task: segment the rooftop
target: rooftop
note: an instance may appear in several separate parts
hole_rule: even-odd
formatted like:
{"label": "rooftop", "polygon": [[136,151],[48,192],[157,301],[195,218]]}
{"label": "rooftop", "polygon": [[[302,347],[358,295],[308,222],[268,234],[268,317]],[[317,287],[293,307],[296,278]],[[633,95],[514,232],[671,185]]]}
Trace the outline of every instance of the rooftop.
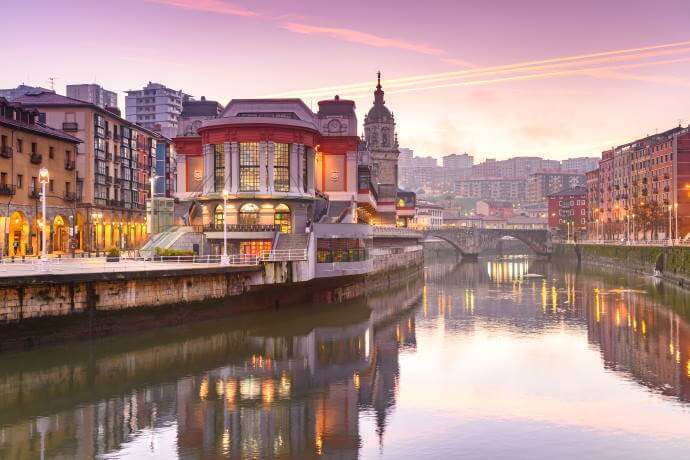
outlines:
{"label": "rooftop", "polygon": [[559,191],[548,195],[547,196],[551,197],[574,196],[582,195],[586,195],[587,191],[586,187],[582,186],[575,186],[577,187],[567,188]]}

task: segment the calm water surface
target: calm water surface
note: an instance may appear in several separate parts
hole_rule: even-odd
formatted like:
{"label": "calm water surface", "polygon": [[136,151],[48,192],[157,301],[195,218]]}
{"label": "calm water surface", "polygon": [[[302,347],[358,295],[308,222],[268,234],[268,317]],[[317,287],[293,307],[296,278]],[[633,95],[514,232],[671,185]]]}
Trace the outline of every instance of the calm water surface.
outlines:
{"label": "calm water surface", "polygon": [[332,307],[316,306],[241,316],[222,321],[0,357],[0,459],[109,457],[114,459],[233,458],[689,458],[690,449],[690,297],[680,291],[632,276],[574,270],[516,258],[459,265],[452,259],[427,259],[424,276],[403,288],[359,302]]}

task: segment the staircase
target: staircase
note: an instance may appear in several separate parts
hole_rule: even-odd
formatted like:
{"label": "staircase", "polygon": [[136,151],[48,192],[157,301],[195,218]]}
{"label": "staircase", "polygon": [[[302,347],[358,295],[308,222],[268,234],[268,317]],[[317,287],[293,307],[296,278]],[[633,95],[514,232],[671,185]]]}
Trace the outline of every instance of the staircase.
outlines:
{"label": "staircase", "polygon": [[191,227],[171,227],[170,229],[152,236],[149,240],[139,251],[142,257],[150,257],[154,255],[155,249],[157,247],[164,249],[171,248],[175,243],[178,240],[185,234],[191,231]]}
{"label": "staircase", "polygon": [[279,233],[278,235],[276,244],[274,248],[276,251],[291,250],[306,250],[308,246],[309,240],[309,234],[305,233],[287,234],[289,233]]}

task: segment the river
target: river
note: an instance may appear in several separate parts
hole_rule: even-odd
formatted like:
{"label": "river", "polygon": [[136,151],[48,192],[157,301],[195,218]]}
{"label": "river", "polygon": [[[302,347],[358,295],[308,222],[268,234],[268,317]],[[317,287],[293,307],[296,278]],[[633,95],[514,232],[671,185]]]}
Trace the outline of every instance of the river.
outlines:
{"label": "river", "polygon": [[638,276],[555,265],[517,256],[459,265],[454,258],[429,256],[422,276],[403,287],[356,302],[331,306],[316,305],[242,315],[218,321],[0,356],[0,459],[65,458],[160,459],[187,458],[594,458],[687,458],[690,447],[690,295]]}

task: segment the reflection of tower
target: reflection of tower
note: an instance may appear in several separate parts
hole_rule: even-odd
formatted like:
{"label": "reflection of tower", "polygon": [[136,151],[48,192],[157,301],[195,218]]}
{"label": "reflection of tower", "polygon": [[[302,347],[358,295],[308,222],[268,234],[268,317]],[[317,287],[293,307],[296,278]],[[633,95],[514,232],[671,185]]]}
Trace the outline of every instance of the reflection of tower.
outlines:
{"label": "reflection of tower", "polygon": [[394,117],[385,105],[384,94],[381,84],[381,75],[379,71],[377,85],[374,94],[375,98],[373,106],[365,117],[364,124],[365,137],[371,154],[373,180],[375,184],[391,184],[397,187],[398,177],[397,161],[399,153]]}
{"label": "reflection of tower", "polygon": [[360,391],[360,403],[365,407],[370,407],[374,410],[376,417],[376,430],[379,442],[382,446],[388,413],[394,405],[399,382],[399,353],[401,346],[408,347],[414,347],[416,341],[414,317],[410,315],[399,319],[392,323],[383,326],[375,332],[372,355],[372,364],[370,368],[362,377],[362,383]]}

